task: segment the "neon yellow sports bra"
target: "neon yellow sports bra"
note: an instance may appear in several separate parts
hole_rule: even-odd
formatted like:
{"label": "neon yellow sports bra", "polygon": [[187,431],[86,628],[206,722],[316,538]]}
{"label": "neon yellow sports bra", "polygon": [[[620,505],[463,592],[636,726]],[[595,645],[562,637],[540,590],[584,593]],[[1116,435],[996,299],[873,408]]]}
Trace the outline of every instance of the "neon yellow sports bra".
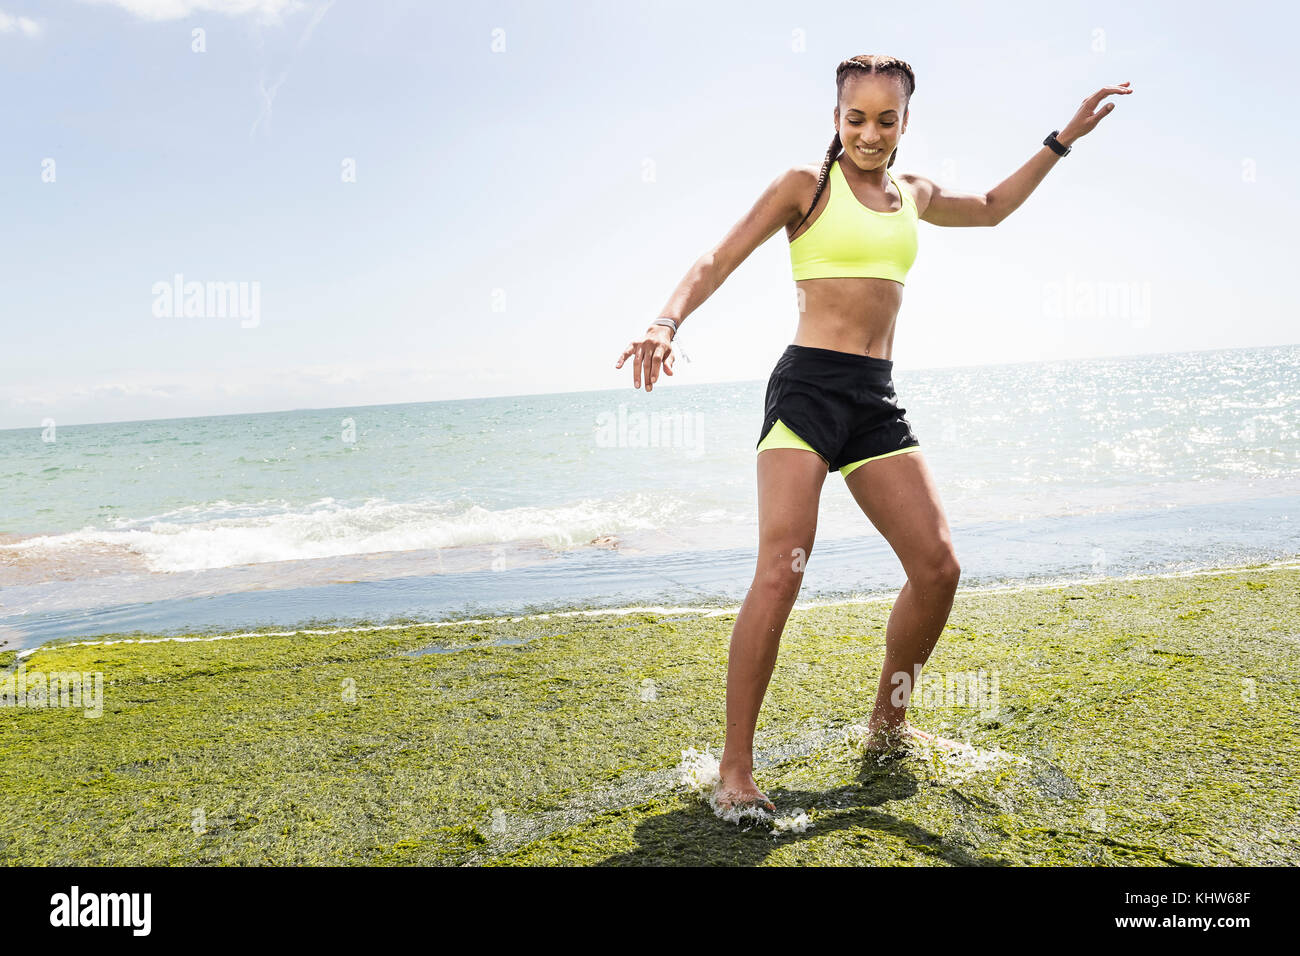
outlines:
{"label": "neon yellow sports bra", "polygon": [[794,280],[841,277],[876,277],[902,282],[918,254],[918,215],[914,199],[909,191],[900,187],[886,169],[887,174],[902,198],[902,208],[890,213],[877,212],[863,205],[853,193],[836,159],[831,165],[827,185],[830,195],[820,214],[805,231],[789,242]]}

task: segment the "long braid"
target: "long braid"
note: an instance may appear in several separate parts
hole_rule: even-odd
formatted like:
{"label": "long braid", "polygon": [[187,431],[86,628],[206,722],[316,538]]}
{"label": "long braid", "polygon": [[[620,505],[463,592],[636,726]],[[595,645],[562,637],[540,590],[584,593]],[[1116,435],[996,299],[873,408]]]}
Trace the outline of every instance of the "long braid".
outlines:
{"label": "long braid", "polygon": [[797,232],[810,215],[818,200],[828,180],[829,172],[832,163],[842,148],[838,131],[833,137],[822,164],[819,176],[818,183],[811,205],[794,231]]}
{"label": "long braid", "polygon": [[[890,56],[861,55],[844,60],[838,65],[836,74],[837,104],[850,75],[881,74],[892,73],[900,77],[908,103],[915,90],[915,78],[911,66],[904,61]],[[822,164],[816,189],[811,205],[793,232],[798,231],[808,219],[827,183],[831,166],[842,148],[838,130],[833,137]],[[887,168],[894,164],[898,151],[896,146],[887,163]]]}

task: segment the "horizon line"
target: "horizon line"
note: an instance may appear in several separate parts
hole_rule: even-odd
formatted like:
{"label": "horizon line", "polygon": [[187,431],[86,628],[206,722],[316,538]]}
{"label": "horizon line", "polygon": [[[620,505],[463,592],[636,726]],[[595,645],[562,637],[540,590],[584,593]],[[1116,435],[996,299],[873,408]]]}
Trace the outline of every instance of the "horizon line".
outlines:
{"label": "horizon line", "polygon": [[[625,390],[626,386],[565,391],[512,393],[474,397],[328,406],[293,407],[242,412],[232,412],[139,419],[117,419],[71,422],[54,426],[59,428],[122,424],[140,424],[244,416],[287,414],[297,412],[394,407],[457,402],[482,401],[499,398],[520,398],[559,395],[574,395]],[[1120,355],[1094,355],[1071,358],[1037,359],[1003,363],[987,362],[968,365],[945,365],[921,367],[909,370],[918,372],[970,368],[1009,367],[1057,362],[1074,363],[1089,361],[1127,359],[1144,357],[1292,347],[1300,346],[1300,342],[1293,342],[1174,351],[1129,353]],[[766,381],[759,378],[687,383],[658,383],[658,388],[686,388],[706,385],[733,384]],[[0,433],[33,429],[40,430],[45,426],[39,424],[1,427]],[[619,372],[627,374],[627,366]]]}

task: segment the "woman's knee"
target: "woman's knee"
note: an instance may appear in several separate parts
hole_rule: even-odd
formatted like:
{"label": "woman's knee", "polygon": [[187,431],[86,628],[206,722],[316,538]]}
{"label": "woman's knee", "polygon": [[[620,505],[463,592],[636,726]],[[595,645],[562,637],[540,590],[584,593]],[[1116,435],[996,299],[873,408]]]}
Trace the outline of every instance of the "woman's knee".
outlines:
{"label": "woman's knee", "polygon": [[802,584],[807,557],[807,548],[793,547],[765,556],[760,562],[755,578],[755,586],[771,599],[792,601],[796,598]]}
{"label": "woman's knee", "polygon": [[961,566],[952,548],[949,546],[936,549],[925,557],[914,562],[907,572],[908,579],[916,586],[929,589],[956,590],[961,574]]}

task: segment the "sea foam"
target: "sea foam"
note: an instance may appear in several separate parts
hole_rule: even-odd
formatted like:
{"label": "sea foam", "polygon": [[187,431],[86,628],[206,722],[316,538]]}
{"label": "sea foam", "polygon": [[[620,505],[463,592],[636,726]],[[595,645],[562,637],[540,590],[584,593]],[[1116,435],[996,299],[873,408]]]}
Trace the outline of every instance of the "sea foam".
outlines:
{"label": "sea foam", "polygon": [[328,497],[297,508],[280,501],[241,506],[224,501],[185,507],[159,516],[115,522],[113,526],[23,539],[5,546],[14,551],[52,553],[117,548],[142,556],[149,571],[166,572],[206,570],[251,564],[390,552],[428,550],[534,541],[555,550],[585,545],[596,537],[610,533],[654,529],[680,516],[673,502],[660,496],[628,495],[601,500],[583,499],[564,506],[493,509],[438,501],[398,503],[377,499],[347,504]]}

